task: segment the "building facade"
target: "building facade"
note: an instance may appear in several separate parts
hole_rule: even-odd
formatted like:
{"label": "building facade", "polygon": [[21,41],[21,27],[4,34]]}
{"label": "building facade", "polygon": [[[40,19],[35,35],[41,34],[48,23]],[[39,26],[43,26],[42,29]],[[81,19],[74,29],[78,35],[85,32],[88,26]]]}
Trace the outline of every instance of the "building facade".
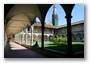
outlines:
{"label": "building facade", "polygon": [[[29,29],[27,28],[20,33],[16,34],[15,37],[16,37],[15,40],[19,42],[31,42],[32,38],[33,35],[33,39],[34,40],[41,41],[42,37],[41,23],[34,23],[33,28],[33,34],[32,33],[32,28],[30,27]],[[67,25],[58,26],[54,26],[51,24],[48,25],[46,22],[45,26],[44,35],[44,41],[50,41],[50,36],[58,36],[59,35],[65,37],[63,36],[67,36]],[[75,22],[71,24],[72,26],[71,25],[72,31],[72,41],[75,42],[79,42],[84,41],[84,20],[82,21]],[[49,20],[49,22],[50,22],[50,21]]]}
{"label": "building facade", "polygon": [[[52,21],[53,22],[49,21],[45,23],[44,36],[44,41],[50,41],[50,36],[58,36],[59,35],[65,37],[63,36],[67,36],[67,25],[64,25],[58,26],[58,15],[57,14],[56,7],[54,4],[52,17]],[[37,41],[41,41],[42,37],[42,33],[41,24],[40,22],[36,22],[30,27],[26,28],[21,32],[15,35],[15,40],[18,42],[22,42],[20,43],[27,42],[32,42],[33,44],[33,40]],[[72,41],[75,42],[79,42],[84,41],[84,20],[80,21],[78,21],[71,24],[72,32]]]}

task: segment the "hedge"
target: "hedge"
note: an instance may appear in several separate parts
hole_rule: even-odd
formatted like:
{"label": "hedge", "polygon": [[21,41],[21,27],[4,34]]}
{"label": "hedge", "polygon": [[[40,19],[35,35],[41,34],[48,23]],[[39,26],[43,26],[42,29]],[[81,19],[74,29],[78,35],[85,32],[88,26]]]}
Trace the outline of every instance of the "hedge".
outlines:
{"label": "hedge", "polygon": [[56,36],[55,38],[55,36],[51,36],[50,39],[54,44],[59,45],[63,44],[67,44],[67,37],[66,36],[64,37],[60,36]]}

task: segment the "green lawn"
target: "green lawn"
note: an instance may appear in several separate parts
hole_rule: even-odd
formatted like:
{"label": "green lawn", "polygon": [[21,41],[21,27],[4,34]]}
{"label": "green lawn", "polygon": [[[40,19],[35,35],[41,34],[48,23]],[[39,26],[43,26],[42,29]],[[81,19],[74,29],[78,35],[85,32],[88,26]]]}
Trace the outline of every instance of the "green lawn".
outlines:
{"label": "green lawn", "polygon": [[[67,52],[67,45],[56,45],[52,43],[54,42],[44,42],[44,47],[50,49],[59,51],[66,52]],[[77,52],[84,51],[84,42],[72,42],[72,50],[73,52]],[[38,42],[39,47],[41,47],[41,42]],[[27,45],[30,45],[30,42],[27,42]],[[35,42],[34,43],[35,45]]]}

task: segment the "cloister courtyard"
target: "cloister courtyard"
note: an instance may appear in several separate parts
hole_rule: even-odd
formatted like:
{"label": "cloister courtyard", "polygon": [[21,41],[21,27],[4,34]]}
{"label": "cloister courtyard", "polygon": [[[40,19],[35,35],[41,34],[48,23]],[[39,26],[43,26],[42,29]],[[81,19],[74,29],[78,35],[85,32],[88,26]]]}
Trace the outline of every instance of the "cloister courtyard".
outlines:
{"label": "cloister courtyard", "polygon": [[[71,13],[75,13],[73,11],[76,7],[76,6],[80,7],[76,4],[42,4],[5,4],[4,7],[4,40],[4,58],[84,58],[84,24],[84,19],[78,20],[80,21],[72,22],[72,18],[74,18],[74,15]],[[50,13],[53,15],[49,15],[47,18],[51,20],[45,21],[45,20],[48,14],[47,14],[49,10],[53,12]],[[60,23],[65,21],[67,23],[63,25],[59,25]],[[63,21],[59,20],[62,19],[63,19]],[[59,9],[59,13],[57,12]],[[51,18],[48,17],[51,16]],[[61,13],[63,14],[59,14],[60,13]],[[59,16],[61,15],[61,17]],[[61,10],[63,11],[60,11]],[[40,20],[37,20],[38,19]]]}

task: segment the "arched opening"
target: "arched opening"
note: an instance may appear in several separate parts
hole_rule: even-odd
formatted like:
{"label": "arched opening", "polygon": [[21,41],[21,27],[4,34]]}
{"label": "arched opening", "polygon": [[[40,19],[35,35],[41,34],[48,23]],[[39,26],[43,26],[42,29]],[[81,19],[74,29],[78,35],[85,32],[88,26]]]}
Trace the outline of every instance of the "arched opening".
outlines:
{"label": "arched opening", "polygon": [[[71,23],[72,21],[72,33],[76,33],[74,32],[78,33],[76,34],[76,38],[75,38],[77,42],[79,42],[83,39],[80,34],[79,32],[83,30],[85,28],[81,27],[83,26],[81,22],[83,22],[84,18],[84,5],[82,4],[76,4],[73,9],[72,12],[72,17],[73,15],[72,19]],[[72,37],[73,39],[73,36]]]}
{"label": "arched opening", "polygon": [[[60,51],[61,50],[62,51],[60,47],[62,47],[61,43],[63,43],[64,44],[65,42],[66,44],[67,38],[67,37],[63,35],[67,34],[67,29],[66,25],[67,23],[65,19],[65,15],[66,17],[65,12],[64,10],[60,4],[55,4],[51,6],[47,12],[45,19],[45,26],[44,31],[44,35],[47,35],[49,34],[49,36],[50,34],[49,39],[47,39],[48,40],[50,41],[47,41],[46,43],[46,37],[44,36],[44,42],[45,48],[54,49],[52,50]],[[65,52],[67,48],[67,45],[65,44],[65,46],[66,47],[64,51]],[[60,34],[64,36],[59,36]],[[52,46],[49,44],[54,44]],[[61,41],[62,38],[62,42]],[[56,49],[57,48],[59,49]]]}
{"label": "arched opening", "polygon": [[35,34],[33,34],[33,41],[36,42],[38,37],[37,38]]}
{"label": "arched opening", "polygon": [[[31,41],[32,43],[32,39],[34,44],[33,45],[37,42],[35,41],[40,42],[41,42],[41,37],[42,39],[41,35],[42,31],[41,24],[42,26],[40,19],[37,17],[35,17],[34,22],[32,25],[30,29],[31,29]],[[38,35],[39,35],[39,36],[38,37]]]}
{"label": "arched opening", "polygon": [[24,45],[26,42],[26,34],[24,34]]}
{"label": "arched opening", "polygon": [[53,37],[53,35],[50,35],[49,38],[50,43],[51,41],[51,37]]}
{"label": "arched opening", "polygon": [[[75,4],[75,5],[72,11],[72,17],[71,21],[72,35],[72,49],[73,52],[77,52],[84,51],[84,43],[82,42],[83,40],[83,36],[82,38],[81,33],[84,31],[81,31],[85,28],[81,27],[85,24],[83,24],[84,22],[84,5],[82,4]],[[73,50],[77,49],[78,50],[74,51]]]}
{"label": "arched opening", "polygon": [[23,29],[24,28],[28,25],[30,25],[29,19],[28,18],[25,14],[21,13],[17,13],[19,14],[16,14],[10,18],[11,19],[7,22],[6,29],[8,36],[11,36],[9,34],[13,33],[12,34],[12,35],[15,34],[13,35],[18,34],[17,38],[17,42],[20,43],[22,43],[22,37],[21,32]]}
{"label": "arched opening", "polygon": [[35,23],[40,22],[41,22],[39,18],[37,17],[36,16]]}
{"label": "arched opening", "polygon": [[82,42],[84,42],[84,33],[82,33]]}
{"label": "arched opening", "polygon": [[[59,4],[55,4],[56,6],[56,12],[58,15],[58,26],[63,25],[67,24],[66,23],[65,17],[65,13],[61,5]],[[54,5],[52,5],[49,9],[46,15],[45,19],[45,23],[49,21],[52,23],[52,19],[53,9]]]}
{"label": "arched opening", "polygon": [[38,35],[38,42],[41,42],[42,37],[40,36],[42,35]]}
{"label": "arched opening", "polygon": [[80,33],[77,33],[76,35],[77,39],[76,37],[77,42],[80,42],[82,39],[82,37]]}
{"label": "arched opening", "polygon": [[23,34],[20,35],[21,39],[21,43],[23,43]]}
{"label": "arched opening", "polygon": [[44,41],[47,41],[47,35],[44,35]]}
{"label": "arched opening", "polygon": [[71,22],[74,23],[72,22],[77,22],[83,20],[84,20],[84,5],[82,4],[75,4],[75,5],[72,11],[72,17],[73,15],[72,20]]}
{"label": "arched opening", "polygon": [[75,42],[76,41],[76,37],[75,34],[72,34],[72,42]]}
{"label": "arched opening", "polygon": [[29,34],[27,34],[27,44],[30,45],[30,38],[31,38]]}
{"label": "arched opening", "polygon": [[42,35],[40,34],[38,35],[37,36],[37,41],[40,48],[42,44],[41,40],[42,42]]}
{"label": "arched opening", "polygon": [[[84,5],[83,4],[77,4],[74,7],[72,11],[72,15],[73,17],[72,17],[72,20],[71,23],[72,23],[72,33],[78,33],[76,34],[76,38],[75,38],[78,43],[79,42],[84,38],[84,36],[81,37],[81,35],[79,34],[80,32],[84,32],[84,31],[82,31],[84,28],[83,27],[84,25],[81,24],[84,24],[83,20],[84,21]],[[73,39],[73,37],[72,38]],[[74,41],[72,40],[72,41]],[[73,43],[73,42],[72,43]]]}
{"label": "arched opening", "polygon": [[24,44],[28,45],[32,44],[30,43],[31,41],[30,42],[31,38],[29,34],[24,34],[24,42],[23,40]]}

